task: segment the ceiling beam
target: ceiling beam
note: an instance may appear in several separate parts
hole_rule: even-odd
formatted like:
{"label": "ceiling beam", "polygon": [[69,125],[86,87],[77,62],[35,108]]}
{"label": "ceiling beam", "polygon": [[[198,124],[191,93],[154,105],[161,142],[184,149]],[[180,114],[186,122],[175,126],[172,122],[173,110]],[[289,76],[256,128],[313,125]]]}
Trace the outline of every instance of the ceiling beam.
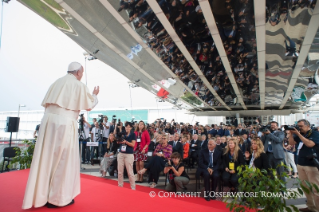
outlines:
{"label": "ceiling beam", "polygon": [[214,41],[218,52],[222,62],[224,66],[229,79],[231,83],[235,93],[237,97],[238,103],[240,103],[242,107],[246,110],[247,108],[243,100],[242,93],[239,91],[238,86],[235,79],[225,50],[215,21],[211,8],[210,4],[208,0],[200,0],[199,3],[205,19],[209,29],[212,37]]}
{"label": "ceiling beam", "polygon": [[263,111],[265,108],[265,83],[266,65],[265,67],[266,61],[265,62],[266,57],[266,38],[265,40],[266,34],[265,26],[266,24],[266,9],[265,11],[266,5],[266,0],[254,0],[255,25],[256,29],[257,54],[258,60],[258,73],[259,81],[260,103],[260,107]]}
{"label": "ceiling beam", "polygon": [[318,29],[319,25],[319,4],[317,3],[313,11],[313,13],[309,23],[303,43],[302,42],[300,53],[291,77],[288,88],[283,99],[279,109],[283,109],[294,88],[302,68],[307,57],[313,41]]}
{"label": "ceiling beam", "polygon": [[183,54],[185,58],[189,63],[192,67],[199,77],[214,96],[223,106],[229,110],[231,110],[232,109],[228,106],[226,104],[215,91],[206,78],[203,74],[191,55],[176,33],[174,29],[163,12],[157,1],[153,0],[147,0],[148,3],[151,8],[167,32],[175,43],[175,44]]}

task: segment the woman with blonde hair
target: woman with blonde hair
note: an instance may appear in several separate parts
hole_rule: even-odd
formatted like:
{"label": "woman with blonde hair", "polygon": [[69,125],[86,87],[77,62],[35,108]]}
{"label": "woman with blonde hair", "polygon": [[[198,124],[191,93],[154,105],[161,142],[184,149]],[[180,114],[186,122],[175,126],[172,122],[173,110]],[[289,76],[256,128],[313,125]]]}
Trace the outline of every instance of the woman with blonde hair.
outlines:
{"label": "woman with blonde hair", "polygon": [[107,148],[109,151],[105,153],[105,154],[102,160],[101,159],[100,168],[100,172],[102,173],[102,177],[105,177],[108,169],[111,165],[114,160],[116,159],[118,146],[116,140],[115,142],[115,137],[113,133],[110,133],[107,142]]}
{"label": "woman with blonde hair", "polygon": [[251,143],[251,149],[252,153],[250,154],[249,150],[245,152],[245,157],[246,163],[251,169],[251,167],[260,169],[261,170],[263,169],[268,171],[270,167],[268,157],[264,151],[264,147],[262,141],[258,138],[254,139],[253,139]]}
{"label": "woman with blonde hair", "polygon": [[239,177],[236,172],[237,172],[237,167],[245,165],[245,161],[243,152],[241,150],[238,145],[237,139],[233,137],[232,139],[231,137],[225,149],[222,160],[223,160],[223,168],[224,170],[222,174],[222,178],[224,183],[230,188],[231,188],[231,191],[235,191],[235,189],[238,185],[238,181]]}

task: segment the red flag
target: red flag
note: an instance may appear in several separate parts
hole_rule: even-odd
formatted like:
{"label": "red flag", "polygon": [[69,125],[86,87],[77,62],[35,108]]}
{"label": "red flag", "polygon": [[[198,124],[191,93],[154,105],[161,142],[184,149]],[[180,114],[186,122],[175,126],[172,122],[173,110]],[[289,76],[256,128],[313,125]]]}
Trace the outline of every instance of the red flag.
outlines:
{"label": "red flag", "polygon": [[158,97],[166,99],[169,94],[169,92],[168,92],[162,88],[158,91],[157,95]]}

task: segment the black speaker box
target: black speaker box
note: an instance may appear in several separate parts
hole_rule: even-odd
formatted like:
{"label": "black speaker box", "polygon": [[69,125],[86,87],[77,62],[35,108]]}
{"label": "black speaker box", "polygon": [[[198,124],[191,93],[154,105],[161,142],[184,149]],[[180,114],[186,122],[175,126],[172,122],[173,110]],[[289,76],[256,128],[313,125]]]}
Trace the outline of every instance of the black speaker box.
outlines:
{"label": "black speaker box", "polygon": [[20,117],[7,117],[6,127],[5,131],[8,132],[18,132],[19,128]]}

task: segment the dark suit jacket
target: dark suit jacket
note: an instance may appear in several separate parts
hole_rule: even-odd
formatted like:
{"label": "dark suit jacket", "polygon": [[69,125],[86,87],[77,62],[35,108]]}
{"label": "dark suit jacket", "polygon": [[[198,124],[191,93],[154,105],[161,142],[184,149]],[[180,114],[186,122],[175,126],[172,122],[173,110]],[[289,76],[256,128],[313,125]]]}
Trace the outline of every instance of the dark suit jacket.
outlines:
{"label": "dark suit jacket", "polygon": [[219,129],[217,133],[217,135],[222,136],[220,137],[224,136],[224,130],[223,129]]}
{"label": "dark suit jacket", "polygon": [[[259,157],[257,158],[255,158],[254,163],[255,167],[261,170],[264,169],[268,171],[270,167],[269,160],[268,161],[268,157],[265,152],[261,153]],[[252,155],[251,154],[248,160],[246,160],[246,164],[249,165]]]}
{"label": "dark suit jacket", "polygon": [[193,129],[189,132],[193,135],[194,134],[198,134],[198,131]]}
{"label": "dark suit jacket", "polygon": [[[237,167],[242,166],[240,165],[244,165],[246,164],[245,160],[244,155],[240,149],[238,152],[238,157],[236,161],[235,162],[235,172],[237,172]],[[229,167],[229,161],[230,163],[229,153],[227,154],[223,154],[223,172],[227,166],[228,169]]]}
{"label": "dark suit jacket", "polygon": [[[197,153],[199,147],[198,147],[197,143],[198,145],[197,141],[199,140],[196,140],[196,142],[193,140],[191,140],[189,147],[190,145],[190,151],[191,153],[194,149]],[[191,146],[194,144],[196,144],[196,146]]]}
{"label": "dark suit jacket", "polygon": [[198,155],[200,150],[201,151],[203,149],[209,148],[208,147],[208,141],[207,140],[201,141],[197,140],[198,151]]}
{"label": "dark suit jacket", "polygon": [[[208,166],[209,166],[210,160],[209,152],[208,148],[200,151],[198,163],[198,168],[203,170],[207,170]],[[222,151],[217,148],[214,149],[213,158],[213,170],[221,170],[222,168]]]}
{"label": "dark suit jacket", "polygon": [[234,134],[238,136],[239,135],[247,134],[248,136],[248,134],[246,130],[242,129],[240,133],[239,130],[240,129],[237,129]]}
{"label": "dark suit jacket", "polygon": [[241,151],[244,153],[246,151],[247,151],[251,152],[251,143],[250,139],[246,139],[248,140],[244,141],[243,145],[242,143]]}
{"label": "dark suit jacket", "polygon": [[183,144],[181,142],[177,142],[175,148],[174,145],[174,141],[171,141],[167,143],[173,147],[173,152],[178,152],[181,156],[182,158],[183,156]]}

